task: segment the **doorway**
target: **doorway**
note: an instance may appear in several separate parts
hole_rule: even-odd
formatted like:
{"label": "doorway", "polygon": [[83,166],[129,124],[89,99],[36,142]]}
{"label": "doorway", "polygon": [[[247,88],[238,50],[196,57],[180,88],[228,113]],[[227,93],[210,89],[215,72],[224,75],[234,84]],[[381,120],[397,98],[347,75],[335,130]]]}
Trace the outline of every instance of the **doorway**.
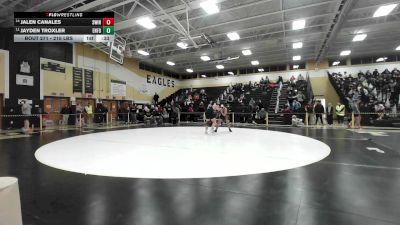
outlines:
{"label": "doorway", "polygon": [[102,102],[103,106],[107,108],[110,115],[110,119],[114,120],[115,121],[118,115],[118,105],[117,101],[113,100],[102,100]]}
{"label": "doorway", "polygon": [[65,105],[69,103],[69,98],[55,97],[45,97],[44,100],[44,111],[48,116],[47,121],[46,119],[47,126],[55,125],[59,125],[62,121],[63,116],[62,118],[61,110]]}
{"label": "doorway", "polygon": [[3,100],[4,95],[2,94],[0,94],[0,131],[2,128],[3,114],[4,102],[4,98]]}

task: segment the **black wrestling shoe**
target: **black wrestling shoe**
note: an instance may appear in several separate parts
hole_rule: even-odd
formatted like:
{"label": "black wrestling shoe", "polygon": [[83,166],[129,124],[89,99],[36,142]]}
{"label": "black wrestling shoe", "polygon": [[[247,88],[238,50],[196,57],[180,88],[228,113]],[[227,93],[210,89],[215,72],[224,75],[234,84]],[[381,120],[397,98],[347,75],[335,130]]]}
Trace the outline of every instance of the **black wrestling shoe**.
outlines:
{"label": "black wrestling shoe", "polygon": [[228,128],[230,132],[232,132],[231,128]]}
{"label": "black wrestling shoe", "polygon": [[214,130],[215,134],[218,130],[218,128],[217,128]]}

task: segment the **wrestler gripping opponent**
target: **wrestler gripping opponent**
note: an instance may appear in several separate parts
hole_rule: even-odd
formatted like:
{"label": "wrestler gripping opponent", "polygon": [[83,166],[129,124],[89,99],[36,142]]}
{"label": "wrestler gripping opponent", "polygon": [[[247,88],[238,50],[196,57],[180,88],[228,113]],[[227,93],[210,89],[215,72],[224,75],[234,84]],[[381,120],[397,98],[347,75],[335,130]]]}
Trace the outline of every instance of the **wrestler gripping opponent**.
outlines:
{"label": "wrestler gripping opponent", "polygon": [[229,122],[228,108],[226,108],[222,103],[221,106],[218,106],[218,110],[217,119],[218,119],[217,126],[215,130],[216,133],[217,131],[219,126],[222,126],[222,123],[225,123],[228,127],[229,131],[232,132],[231,127],[230,120]]}
{"label": "wrestler gripping opponent", "polygon": [[215,102],[214,105],[210,105],[208,106],[206,111],[205,114],[206,120],[205,127],[205,131],[206,135],[208,132],[208,128],[211,127],[212,131],[214,126],[215,128],[217,125],[216,114],[214,110],[215,106],[214,108]]}

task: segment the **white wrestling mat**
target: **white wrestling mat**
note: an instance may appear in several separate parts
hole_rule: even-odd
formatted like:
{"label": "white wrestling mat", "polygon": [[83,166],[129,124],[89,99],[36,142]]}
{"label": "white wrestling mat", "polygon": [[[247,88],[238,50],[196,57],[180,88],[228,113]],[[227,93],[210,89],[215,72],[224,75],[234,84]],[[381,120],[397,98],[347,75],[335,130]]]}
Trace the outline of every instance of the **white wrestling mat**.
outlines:
{"label": "white wrestling mat", "polygon": [[57,141],[43,146],[36,151],[35,156],[38,161],[51,167],[72,172],[102,176],[140,178],[159,178],[164,179],[221,177],[265,173],[289,169],[304,166],[321,160],[330,154],[330,147],[317,140],[302,136],[288,133],[254,129],[234,128],[231,134],[226,127],[219,128],[218,133],[204,134],[204,127],[164,127],[162,128],[151,128],[124,130],[96,133],[78,136]]}

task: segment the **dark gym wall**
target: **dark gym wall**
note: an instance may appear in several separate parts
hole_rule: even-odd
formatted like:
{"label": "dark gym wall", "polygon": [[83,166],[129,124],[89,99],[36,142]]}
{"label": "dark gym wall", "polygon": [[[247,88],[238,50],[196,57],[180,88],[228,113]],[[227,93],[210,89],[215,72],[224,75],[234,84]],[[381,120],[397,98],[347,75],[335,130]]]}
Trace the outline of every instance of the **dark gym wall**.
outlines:
{"label": "dark gym wall", "polygon": [[[13,30],[10,28],[0,29],[0,48],[9,51],[9,99],[5,99],[5,107],[4,114],[20,114],[20,107],[18,104],[18,99],[28,99],[33,100],[33,113],[37,113],[40,107],[41,109],[44,103],[40,99],[40,57],[52,59],[65,62],[72,63],[73,54],[73,50],[72,44],[66,43],[14,43],[13,38]],[[20,65],[22,61],[28,61],[30,66],[30,75],[33,76],[34,82],[34,86],[16,85],[16,74],[20,74]],[[10,121],[4,121],[3,126],[4,128],[13,127],[15,128],[22,127],[23,121],[16,118],[10,126]]]}
{"label": "dark gym wall", "polygon": [[55,60],[73,64],[73,45],[70,43],[40,43],[39,48],[40,46],[40,57]]}

